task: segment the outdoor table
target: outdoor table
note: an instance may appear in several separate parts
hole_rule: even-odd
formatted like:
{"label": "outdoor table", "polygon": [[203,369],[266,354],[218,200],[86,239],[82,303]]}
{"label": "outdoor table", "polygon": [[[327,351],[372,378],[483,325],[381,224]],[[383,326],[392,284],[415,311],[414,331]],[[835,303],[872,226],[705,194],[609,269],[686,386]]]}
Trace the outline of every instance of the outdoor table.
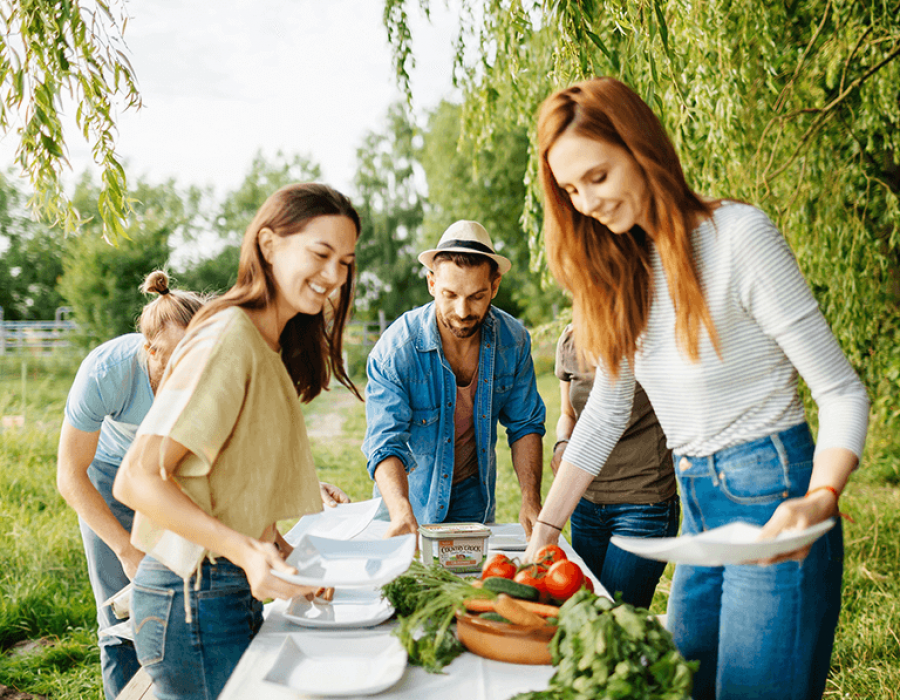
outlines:
{"label": "outdoor table", "polygon": [[[355,698],[377,698],[385,700],[459,700],[503,700],[521,692],[546,689],[555,668],[549,665],[521,665],[490,660],[465,651],[439,674],[430,674],[419,667],[408,665],[403,675],[395,685],[376,695],[349,696]],[[392,619],[374,627],[344,630],[303,627],[290,622],[283,614],[287,607],[287,601],[276,601],[266,606],[263,626],[242,657],[218,700],[246,700],[250,698],[264,698],[268,700],[292,700],[308,697],[286,688],[263,680],[273,665],[287,635],[298,635],[313,638],[317,635],[362,638],[375,632],[385,632],[394,628],[396,621]],[[567,541],[561,536],[560,543],[569,558],[578,564],[593,581],[597,595],[608,595]],[[375,520],[354,540],[379,539],[387,529],[389,522]],[[504,532],[508,530],[521,532],[520,525],[504,525]],[[520,556],[522,552],[504,551],[511,557]],[[489,555],[504,550],[490,548]]]}

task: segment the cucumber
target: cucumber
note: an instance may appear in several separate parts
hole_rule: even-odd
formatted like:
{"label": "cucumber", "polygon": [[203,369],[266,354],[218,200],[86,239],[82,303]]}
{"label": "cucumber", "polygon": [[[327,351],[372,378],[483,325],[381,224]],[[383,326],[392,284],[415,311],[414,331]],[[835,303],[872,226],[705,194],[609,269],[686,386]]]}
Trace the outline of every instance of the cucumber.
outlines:
{"label": "cucumber", "polygon": [[478,618],[491,621],[506,623],[509,623],[509,621],[501,615],[495,612],[486,612],[480,614]]}
{"label": "cucumber", "polygon": [[501,577],[489,577],[483,581],[483,588],[499,594],[504,593],[513,598],[531,601],[536,601],[540,598],[540,593],[538,589],[532,586],[520,583]]}

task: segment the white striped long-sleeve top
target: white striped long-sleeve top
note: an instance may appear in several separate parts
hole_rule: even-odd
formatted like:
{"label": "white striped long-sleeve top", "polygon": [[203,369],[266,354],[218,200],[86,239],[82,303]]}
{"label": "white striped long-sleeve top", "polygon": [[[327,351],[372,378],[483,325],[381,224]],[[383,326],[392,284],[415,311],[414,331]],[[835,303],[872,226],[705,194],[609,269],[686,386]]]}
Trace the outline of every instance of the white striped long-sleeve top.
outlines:
{"label": "white striped long-sleeve top", "polygon": [[654,294],[649,318],[633,366],[623,360],[618,381],[611,382],[605,372],[597,372],[593,390],[566,449],[566,460],[588,473],[598,474],[624,429],[631,410],[635,377],[648,395],[675,454],[704,457],[725,448],[777,433],[806,420],[797,389],[798,372],[804,378],[818,407],[819,427],[816,450],[843,446],[861,457],[866,435],[869,404],[866,390],[849,364],[818,307],[786,241],[767,216],[752,206],[726,201],[693,232],[694,253],[702,288],[719,338],[721,358],[702,328],[699,363],[690,361],[676,346],[675,311],[657,249],[651,251],[654,281]]}

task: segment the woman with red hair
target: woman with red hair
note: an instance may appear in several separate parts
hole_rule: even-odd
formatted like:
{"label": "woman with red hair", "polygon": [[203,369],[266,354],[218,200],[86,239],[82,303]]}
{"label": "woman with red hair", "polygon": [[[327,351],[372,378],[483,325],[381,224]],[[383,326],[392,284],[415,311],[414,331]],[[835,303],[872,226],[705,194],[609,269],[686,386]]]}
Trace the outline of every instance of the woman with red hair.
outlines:
{"label": "woman with red hair", "polygon": [[[762,211],[739,201],[703,199],[689,188],[676,153],[657,116],[631,89],[615,79],[600,78],[578,83],[549,96],[539,113],[538,134],[548,260],[555,277],[572,293],[577,347],[601,368],[529,542],[526,559],[556,538],[595,474],[599,473],[628,421],[636,379],[646,390],[673,451],[683,510],[682,533],[693,534],[741,520],[763,526],[763,538],[820,523],[838,514],[837,501],[864,448],[869,403],[866,392],[828,327],[782,235]],[[771,561],[721,566],[676,566],[669,602],[668,625],[683,655],[700,661],[693,694],[695,700],[739,698],[820,698],[824,690],[839,612],[843,554],[840,520],[813,545]],[[813,442],[797,390],[798,373],[806,380],[819,409],[818,445]]]}

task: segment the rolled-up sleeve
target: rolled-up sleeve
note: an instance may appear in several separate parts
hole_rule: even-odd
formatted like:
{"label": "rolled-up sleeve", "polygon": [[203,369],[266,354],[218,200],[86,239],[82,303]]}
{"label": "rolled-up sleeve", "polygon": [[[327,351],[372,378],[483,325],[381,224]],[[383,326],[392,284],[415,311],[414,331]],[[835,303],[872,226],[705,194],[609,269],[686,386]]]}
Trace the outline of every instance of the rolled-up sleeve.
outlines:
{"label": "rolled-up sleeve", "polygon": [[545,435],[545,427],[546,409],[537,389],[534,367],[531,352],[530,336],[525,332],[515,371],[515,381],[504,406],[499,415],[499,421],[506,428],[508,445],[512,445],[527,434]]}
{"label": "rolled-up sleeve", "polygon": [[408,391],[388,359],[381,354],[376,347],[370,355],[367,362],[368,383],[365,391],[367,427],[364,441],[361,448],[367,459],[367,470],[372,479],[378,465],[387,458],[393,456],[399,458],[408,474],[415,466],[415,460],[408,446],[409,442],[412,413]]}

